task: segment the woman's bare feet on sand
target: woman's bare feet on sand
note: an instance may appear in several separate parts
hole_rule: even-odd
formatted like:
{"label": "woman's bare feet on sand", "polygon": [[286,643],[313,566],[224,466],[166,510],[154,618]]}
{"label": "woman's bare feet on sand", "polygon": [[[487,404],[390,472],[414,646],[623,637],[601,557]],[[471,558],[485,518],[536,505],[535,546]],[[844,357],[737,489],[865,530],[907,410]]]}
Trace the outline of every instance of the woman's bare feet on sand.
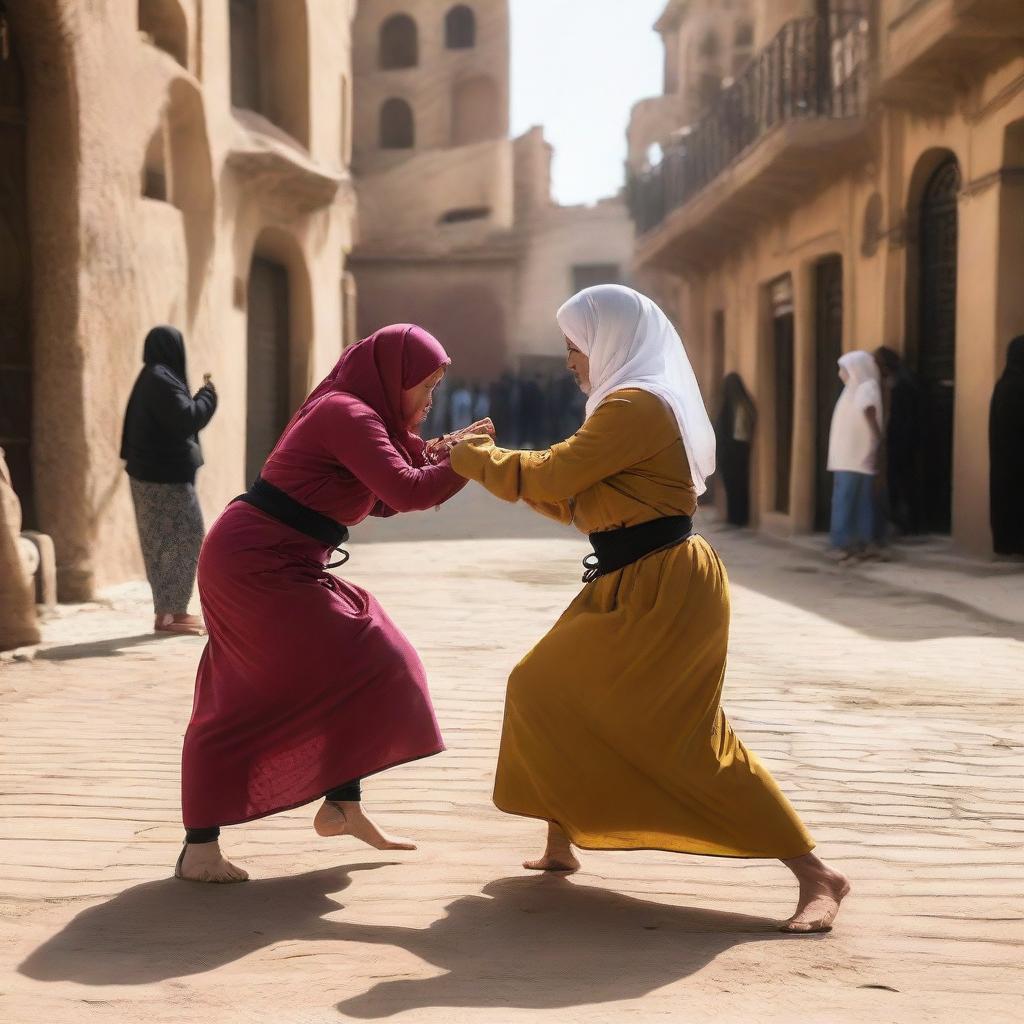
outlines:
{"label": "woman's bare feet on sand", "polygon": [[565,873],[569,874],[578,871],[581,865],[579,861],[573,852],[572,846],[567,836],[557,824],[550,822],[548,826],[548,833],[545,851],[542,857],[538,859],[524,862],[523,867],[530,870]]}
{"label": "woman's bare feet on sand", "polygon": [[207,632],[203,620],[196,616],[185,614],[176,614],[164,613],[156,616],[154,627],[154,631],[181,635],[198,636],[205,636]]}
{"label": "woman's bare feet on sand", "polygon": [[197,844],[186,843],[175,869],[175,878],[198,882],[228,884],[248,881],[249,875],[245,870],[233,864],[224,857],[220,849],[219,842]]}
{"label": "woman's bare feet on sand", "polygon": [[851,890],[851,883],[845,875],[827,865],[810,852],[802,857],[782,862],[796,875],[800,885],[798,906],[795,913],[780,930],[784,932],[804,934],[830,931],[837,916],[842,902]]}
{"label": "woman's bare feet on sand", "polygon": [[333,801],[325,800],[315,816],[314,828],[318,835],[325,837],[349,835],[378,850],[414,850],[418,847],[410,841],[384,833],[364,812],[359,801]]}

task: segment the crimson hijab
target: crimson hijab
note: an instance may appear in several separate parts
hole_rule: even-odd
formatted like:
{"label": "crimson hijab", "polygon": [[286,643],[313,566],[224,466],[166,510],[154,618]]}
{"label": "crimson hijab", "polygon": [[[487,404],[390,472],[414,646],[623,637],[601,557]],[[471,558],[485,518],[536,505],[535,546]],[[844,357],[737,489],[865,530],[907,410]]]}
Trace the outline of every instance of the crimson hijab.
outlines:
{"label": "crimson hijab", "polygon": [[348,393],[359,399],[380,416],[396,449],[416,467],[425,466],[424,442],[417,434],[408,430],[402,416],[402,391],[417,386],[442,367],[450,365],[451,361],[441,343],[424,329],[414,325],[401,324],[385,327],[346,350],[332,371],[310,395],[296,413],[289,427],[305,416],[323,398],[332,393]]}

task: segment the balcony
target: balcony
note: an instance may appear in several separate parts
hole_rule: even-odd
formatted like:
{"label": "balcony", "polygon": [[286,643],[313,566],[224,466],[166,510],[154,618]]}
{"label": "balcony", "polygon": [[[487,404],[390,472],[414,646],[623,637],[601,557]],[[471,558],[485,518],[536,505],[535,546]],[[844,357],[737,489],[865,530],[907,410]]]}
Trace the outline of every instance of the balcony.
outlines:
{"label": "balcony", "polygon": [[884,29],[881,41],[880,94],[883,99],[941,115],[950,111],[965,78],[973,72],[981,74],[1019,55],[1024,41],[1024,6],[1017,0],[883,0],[882,12]]}
{"label": "balcony", "polygon": [[851,18],[831,30],[826,19],[810,18],[789,22],[768,46],[755,57],[738,79],[723,91],[707,114],[682,134],[652,171],[631,179],[629,189],[632,212],[640,234],[639,255],[641,262],[659,262],[698,241],[706,249],[719,249],[768,209],[775,214],[786,202],[798,203],[832,166],[849,159],[850,149],[863,143],[868,69],[868,25],[865,19]]}

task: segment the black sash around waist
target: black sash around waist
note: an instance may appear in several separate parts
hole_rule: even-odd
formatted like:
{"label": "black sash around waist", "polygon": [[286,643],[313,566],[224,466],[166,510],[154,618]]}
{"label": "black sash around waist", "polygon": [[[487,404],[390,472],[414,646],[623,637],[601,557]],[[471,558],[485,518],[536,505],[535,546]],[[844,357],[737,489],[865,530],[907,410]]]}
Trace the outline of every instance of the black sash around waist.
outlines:
{"label": "black sash around waist", "polygon": [[280,522],[340,553],[344,557],[339,561],[329,564],[325,568],[336,568],[346,563],[350,557],[348,552],[341,550],[341,545],[349,540],[349,531],[347,527],[300,503],[280,489],[258,477],[248,491],[237,497],[234,501],[243,501],[259,509]]}
{"label": "black sash around waist", "polygon": [[690,516],[672,516],[659,518],[639,525],[589,534],[589,539],[595,551],[584,559],[585,572],[582,581],[587,583],[623,568],[658,550],[676,545],[688,539],[693,534],[693,522]]}

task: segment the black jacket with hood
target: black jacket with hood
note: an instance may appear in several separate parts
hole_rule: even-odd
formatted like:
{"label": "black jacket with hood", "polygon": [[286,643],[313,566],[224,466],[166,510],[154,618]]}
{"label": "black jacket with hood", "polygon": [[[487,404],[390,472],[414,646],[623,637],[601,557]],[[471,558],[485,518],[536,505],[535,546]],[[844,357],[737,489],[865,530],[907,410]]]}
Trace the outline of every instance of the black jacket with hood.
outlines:
{"label": "black jacket with hood", "polygon": [[134,385],[125,414],[121,453],[129,476],[140,481],[162,483],[194,483],[196,472],[204,460],[197,434],[211,421],[217,406],[217,396],[212,386],[204,385],[193,397],[187,382],[184,338],[174,327],[162,326],[149,331],[144,344],[144,367]]}

